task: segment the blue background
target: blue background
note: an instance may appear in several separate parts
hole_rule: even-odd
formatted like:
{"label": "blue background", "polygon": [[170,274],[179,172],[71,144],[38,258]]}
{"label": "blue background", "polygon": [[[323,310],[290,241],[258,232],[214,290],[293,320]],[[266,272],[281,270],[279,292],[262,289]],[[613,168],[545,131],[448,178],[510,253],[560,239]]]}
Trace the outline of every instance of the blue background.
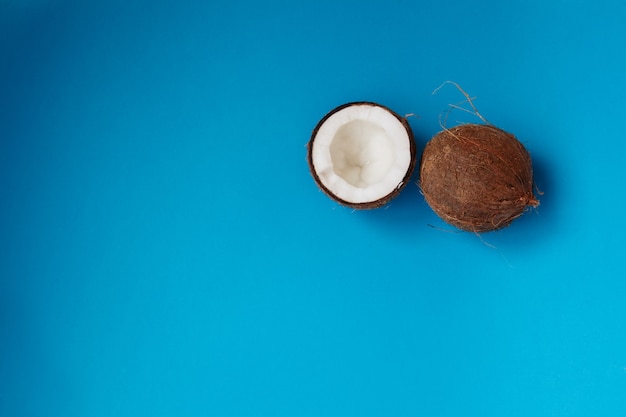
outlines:
{"label": "blue background", "polygon": [[[626,4],[622,1],[366,1],[265,2],[1,0],[0,11],[0,416],[626,416],[626,243],[623,124],[626,92]],[[376,101],[410,117],[419,152],[439,127],[439,115],[464,97],[450,85],[432,94],[446,79],[456,81],[475,98],[475,105],[488,120],[520,138],[533,157],[542,204],[506,229],[481,236],[455,232],[432,213],[413,182],[385,209],[357,212],[337,205],[318,190],[307,169],[305,145],[316,122],[336,105],[355,100]],[[456,111],[449,122],[473,120]]]}

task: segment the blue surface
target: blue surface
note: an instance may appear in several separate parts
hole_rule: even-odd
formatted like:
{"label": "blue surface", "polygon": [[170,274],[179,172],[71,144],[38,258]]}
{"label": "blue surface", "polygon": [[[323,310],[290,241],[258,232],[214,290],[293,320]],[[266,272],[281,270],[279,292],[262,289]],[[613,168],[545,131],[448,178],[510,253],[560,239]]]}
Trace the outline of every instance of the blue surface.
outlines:
{"label": "blue surface", "polygon": [[[620,1],[440,2],[380,1],[252,2],[3,0],[0,11],[0,416],[581,416],[626,416],[626,247],[623,110],[626,93],[626,5]],[[331,108],[354,99],[379,102],[410,118],[419,151],[438,129],[439,114],[463,97],[451,87],[431,94],[445,80],[455,80],[471,94],[484,117],[519,137],[533,156],[542,205],[504,230],[482,236],[453,232],[432,213],[413,183],[387,208],[361,213],[338,206],[317,189],[307,170],[305,145],[315,124]]]}

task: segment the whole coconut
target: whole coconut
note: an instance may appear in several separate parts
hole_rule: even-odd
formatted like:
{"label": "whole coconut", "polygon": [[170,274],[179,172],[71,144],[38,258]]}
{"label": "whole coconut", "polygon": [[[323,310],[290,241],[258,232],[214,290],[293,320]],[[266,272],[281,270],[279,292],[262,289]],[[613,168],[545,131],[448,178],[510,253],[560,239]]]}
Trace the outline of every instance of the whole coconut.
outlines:
{"label": "whole coconut", "polygon": [[436,134],[426,146],[422,156],[420,171],[420,185],[422,192],[431,208],[445,221],[463,230],[474,232],[486,232],[506,227],[529,207],[536,207],[540,204],[533,194],[533,179],[531,159],[525,148],[513,135],[491,125],[465,124],[450,129],[446,129]]}

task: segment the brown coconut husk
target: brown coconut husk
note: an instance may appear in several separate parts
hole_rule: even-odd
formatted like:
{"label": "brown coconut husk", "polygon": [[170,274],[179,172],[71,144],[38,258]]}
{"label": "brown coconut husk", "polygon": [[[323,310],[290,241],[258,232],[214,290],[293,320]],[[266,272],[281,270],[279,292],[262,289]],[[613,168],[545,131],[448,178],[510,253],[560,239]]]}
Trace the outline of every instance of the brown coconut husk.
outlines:
{"label": "brown coconut husk", "polygon": [[514,135],[489,124],[463,124],[440,132],[425,146],[420,165],[420,186],[425,199],[434,211],[445,221],[463,230],[480,233],[500,229],[507,226],[529,207],[536,207],[540,204],[533,194],[533,175],[530,155]]}

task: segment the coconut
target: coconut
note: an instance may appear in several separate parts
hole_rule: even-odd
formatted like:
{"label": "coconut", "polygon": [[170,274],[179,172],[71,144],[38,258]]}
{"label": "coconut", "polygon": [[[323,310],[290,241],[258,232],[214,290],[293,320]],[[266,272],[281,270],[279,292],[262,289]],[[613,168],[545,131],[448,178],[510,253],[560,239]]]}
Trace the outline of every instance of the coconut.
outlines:
{"label": "coconut", "polygon": [[372,102],[356,102],[345,104],[336,108],[323,117],[314,129],[308,145],[308,162],[311,174],[319,187],[331,198],[343,205],[357,209],[370,209],[383,206],[396,196],[409,181],[416,163],[413,135],[407,120],[386,107]]}
{"label": "coconut", "polygon": [[533,194],[533,178],[531,158],[522,144],[511,134],[489,124],[463,124],[450,129],[445,129],[434,136],[425,147],[420,164],[420,183],[421,190],[431,208],[445,221],[463,230],[474,232],[486,232],[506,227],[529,207],[536,207],[540,204]]}

